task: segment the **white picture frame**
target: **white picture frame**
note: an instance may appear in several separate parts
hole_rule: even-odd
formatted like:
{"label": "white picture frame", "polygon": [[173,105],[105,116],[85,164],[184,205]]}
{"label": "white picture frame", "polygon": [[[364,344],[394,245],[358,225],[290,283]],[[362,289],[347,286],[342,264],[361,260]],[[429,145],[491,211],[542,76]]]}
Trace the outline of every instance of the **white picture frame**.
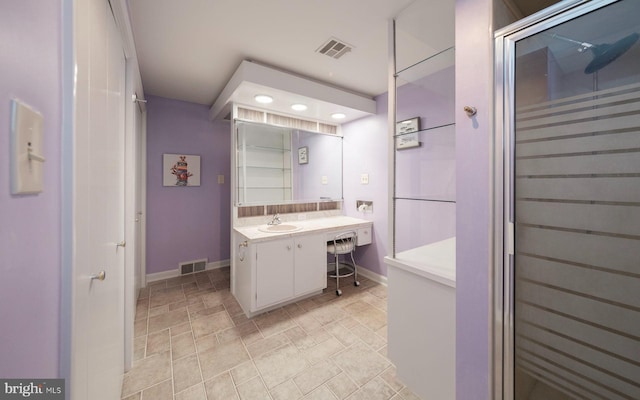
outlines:
{"label": "white picture frame", "polygon": [[200,156],[195,155],[177,154],[167,154],[163,154],[163,186],[174,187],[201,186],[200,165],[201,163]]}

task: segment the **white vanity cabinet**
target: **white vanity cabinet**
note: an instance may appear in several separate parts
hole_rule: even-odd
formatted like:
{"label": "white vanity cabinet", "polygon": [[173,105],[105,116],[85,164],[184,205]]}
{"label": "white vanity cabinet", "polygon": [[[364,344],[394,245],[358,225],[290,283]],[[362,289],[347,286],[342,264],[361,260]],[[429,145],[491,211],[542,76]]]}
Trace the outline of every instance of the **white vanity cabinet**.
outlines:
{"label": "white vanity cabinet", "polygon": [[256,244],[255,272],[256,276],[256,310],[272,305],[286,301],[292,298],[319,291],[326,287],[326,244],[322,235],[307,235],[298,237],[268,241]]}
{"label": "white vanity cabinet", "polygon": [[309,234],[292,237],[275,238],[270,240],[252,243],[238,234],[238,254],[235,267],[235,277],[232,284],[233,292],[246,314],[250,317],[291,300],[313,294],[319,294],[326,286],[326,242],[323,234]]}
{"label": "white vanity cabinet", "polygon": [[327,267],[327,261],[326,242],[321,234],[297,237],[294,242],[294,296],[301,296],[327,288],[327,279],[326,275]]}
{"label": "white vanity cabinet", "polygon": [[347,216],[333,216],[285,223],[281,226],[294,225],[298,227],[293,233],[270,233],[267,225],[234,226],[232,241],[231,276],[231,291],[248,317],[252,317],[256,315],[304,298],[319,294],[327,287],[327,242],[333,240],[336,234],[348,231],[358,231],[358,246],[372,244],[372,222]]}
{"label": "white vanity cabinet", "polygon": [[294,259],[293,240],[288,239],[286,240],[275,240],[256,244],[256,256],[253,268],[255,271],[255,284],[256,288],[255,305],[252,309],[258,309],[293,298],[294,288]]}

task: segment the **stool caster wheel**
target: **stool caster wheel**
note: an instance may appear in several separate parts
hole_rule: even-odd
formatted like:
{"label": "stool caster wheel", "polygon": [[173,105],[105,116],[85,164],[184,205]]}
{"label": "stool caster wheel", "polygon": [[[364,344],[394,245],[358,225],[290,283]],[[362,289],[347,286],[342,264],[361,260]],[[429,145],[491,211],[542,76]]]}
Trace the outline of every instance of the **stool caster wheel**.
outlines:
{"label": "stool caster wheel", "polygon": [[342,292],[339,288],[337,291],[336,289],[336,294],[337,296],[341,296],[342,294]]}
{"label": "stool caster wheel", "polygon": [[359,285],[360,287],[360,282],[359,281],[355,281],[354,284],[354,286],[358,287]]}

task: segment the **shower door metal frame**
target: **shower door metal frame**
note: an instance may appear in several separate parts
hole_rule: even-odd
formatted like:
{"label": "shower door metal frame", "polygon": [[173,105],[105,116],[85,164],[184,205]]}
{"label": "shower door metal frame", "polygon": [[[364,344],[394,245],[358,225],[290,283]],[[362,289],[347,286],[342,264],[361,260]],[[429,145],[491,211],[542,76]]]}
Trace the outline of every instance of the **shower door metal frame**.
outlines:
{"label": "shower door metal frame", "polygon": [[493,400],[514,400],[514,377],[514,253],[515,248],[514,229],[514,179],[515,109],[514,105],[515,73],[515,50],[516,42],[563,23],[621,0],[566,0],[512,24],[495,32],[494,37],[495,75],[494,99],[495,103],[494,177],[495,186],[494,197],[494,227],[493,330]]}

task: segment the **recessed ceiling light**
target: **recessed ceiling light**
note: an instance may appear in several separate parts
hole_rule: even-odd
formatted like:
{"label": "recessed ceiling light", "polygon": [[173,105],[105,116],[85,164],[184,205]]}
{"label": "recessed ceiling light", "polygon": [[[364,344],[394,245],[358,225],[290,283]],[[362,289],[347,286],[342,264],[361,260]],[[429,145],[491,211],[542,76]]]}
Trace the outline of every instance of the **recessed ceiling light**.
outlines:
{"label": "recessed ceiling light", "polygon": [[347,116],[343,113],[333,113],[335,114],[331,114],[331,117],[335,119],[343,119]]}
{"label": "recessed ceiling light", "polygon": [[273,98],[271,96],[265,95],[256,95],[254,98],[257,102],[265,104],[271,103],[273,102]]}
{"label": "recessed ceiling light", "polygon": [[303,111],[307,110],[308,107],[304,104],[299,103],[291,105],[291,108],[296,111]]}

